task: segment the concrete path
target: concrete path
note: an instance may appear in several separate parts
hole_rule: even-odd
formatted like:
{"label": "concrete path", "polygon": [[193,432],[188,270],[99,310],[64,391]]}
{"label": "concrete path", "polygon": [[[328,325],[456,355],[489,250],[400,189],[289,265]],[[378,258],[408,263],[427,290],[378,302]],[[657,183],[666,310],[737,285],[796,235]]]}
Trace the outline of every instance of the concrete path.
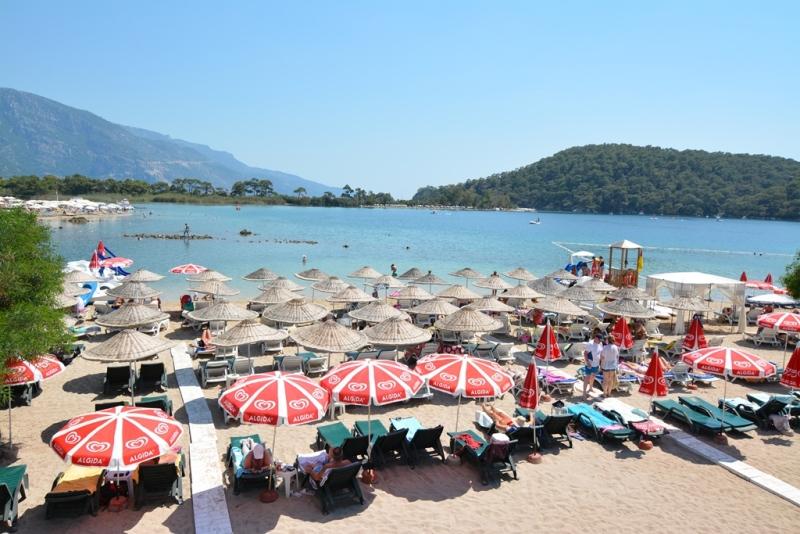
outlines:
{"label": "concrete path", "polygon": [[189,454],[192,501],[195,528],[195,532],[205,534],[227,534],[232,532],[223,483],[217,446],[216,433],[211,413],[197,379],[185,344],[181,344],[171,350],[175,374],[189,422],[190,436]]}

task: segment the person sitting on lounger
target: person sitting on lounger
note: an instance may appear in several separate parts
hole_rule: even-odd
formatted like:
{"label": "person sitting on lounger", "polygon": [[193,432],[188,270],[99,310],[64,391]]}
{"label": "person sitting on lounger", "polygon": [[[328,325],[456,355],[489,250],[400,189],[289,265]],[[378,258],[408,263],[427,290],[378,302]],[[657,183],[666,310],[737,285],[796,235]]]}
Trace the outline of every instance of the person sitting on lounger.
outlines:
{"label": "person sitting on lounger", "polygon": [[208,325],[203,325],[201,336],[197,342],[197,346],[195,352],[196,354],[201,352],[208,351],[214,348],[213,345],[212,335],[211,334]]}
{"label": "person sitting on lounger", "polygon": [[516,420],[505,412],[489,404],[485,404],[482,408],[485,413],[492,419],[497,430],[501,432],[506,432],[510,430],[512,431],[524,425],[524,418],[520,418],[520,421]]}
{"label": "person sitting on lounger", "polygon": [[327,463],[317,463],[313,465],[306,465],[304,471],[315,484],[321,486],[324,482],[331,469],[350,465],[350,461],[344,458],[342,447],[335,447],[330,450]]}
{"label": "person sitting on lounger", "polygon": [[243,463],[243,467],[248,471],[255,473],[267,470],[272,463],[272,455],[270,450],[265,448],[262,444],[256,443],[251,450],[245,457]]}

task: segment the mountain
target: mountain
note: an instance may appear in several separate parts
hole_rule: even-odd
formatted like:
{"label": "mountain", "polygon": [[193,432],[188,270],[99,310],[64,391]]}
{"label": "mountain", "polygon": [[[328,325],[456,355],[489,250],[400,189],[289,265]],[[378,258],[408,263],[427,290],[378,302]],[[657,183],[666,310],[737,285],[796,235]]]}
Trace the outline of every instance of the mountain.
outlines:
{"label": "mountain", "polygon": [[204,145],[172,138],[166,135],[138,128],[115,124],[87,111],[76,109],[37,95],[0,87],[0,176],[53,174],[58,175],[80,174],[101,178],[136,178],[151,182],[190,177],[212,182],[216,186],[230,187],[236,181],[250,178],[269,179],[277,192],[291,194],[297,187],[304,187],[309,195],[316,196],[328,191],[338,195],[342,189],[321,184],[291,174],[248,166],[229,153],[216,150]]}
{"label": "mountain", "polygon": [[518,206],[542,210],[605,213],[649,214],[800,219],[800,161],[772,156],[670,149],[622,144],[603,144],[574,147],[515,170],[457,184],[419,189],[411,201],[418,204],[458,205],[484,208]]}

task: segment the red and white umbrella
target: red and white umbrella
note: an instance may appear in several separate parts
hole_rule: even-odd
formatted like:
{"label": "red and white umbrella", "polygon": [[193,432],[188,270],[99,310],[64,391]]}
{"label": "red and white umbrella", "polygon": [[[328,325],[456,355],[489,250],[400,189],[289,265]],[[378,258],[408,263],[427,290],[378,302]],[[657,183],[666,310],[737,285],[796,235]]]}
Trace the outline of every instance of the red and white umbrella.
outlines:
{"label": "red and white umbrella", "polygon": [[232,417],[242,422],[267,424],[276,426],[282,424],[291,426],[321,420],[325,415],[329,405],[329,393],[315,382],[299,373],[285,373],[277,371],[251,375],[240,379],[222,393],[218,400],[220,407]]}
{"label": "red and white umbrella", "polygon": [[173,450],[183,433],[182,424],[159,409],[121,406],[82,415],[72,419],[51,438],[50,445],[61,458],[75,465],[107,468],[116,471],[128,471],[134,469],[140,463],[163,455]]}
{"label": "red and white umbrella", "polygon": [[100,265],[103,267],[114,268],[120,267],[121,268],[127,267],[133,264],[133,260],[127,258],[121,257],[110,257],[100,261]]}
{"label": "red and white umbrella", "polygon": [[66,368],[55,356],[49,355],[41,355],[29,361],[18,359],[10,360],[6,365],[6,372],[3,378],[3,385],[9,386],[25,384],[38,382],[49,378],[62,371]]}
{"label": "red and white umbrella", "polygon": [[416,372],[411,370],[404,364],[388,360],[377,360],[368,359],[346,362],[338,365],[329,371],[320,381],[320,386],[329,391],[333,400],[348,404],[367,406],[371,404],[378,406],[409,400],[419,391],[424,384],[424,379]]}
{"label": "red and white umbrella", "polygon": [[197,274],[209,270],[205,267],[200,265],[190,263],[177,266],[170,269],[170,272],[176,274],[189,274],[187,275]]}
{"label": "red and white umbrella", "polygon": [[545,326],[534,350],[534,356],[544,361],[548,362],[557,360],[561,358],[561,351],[557,343],[555,331],[549,321],[545,325]]}
{"label": "red and white umbrella", "polygon": [[538,370],[536,366],[535,359],[531,359],[527,372],[523,387],[517,402],[519,406],[532,411],[538,407],[540,394],[538,375]]}
{"label": "red and white umbrella", "polygon": [[[760,327],[771,328],[777,331],[785,333],[796,333],[800,332],[800,313],[780,312],[773,312],[758,316],[757,323]],[[785,341],[783,356],[783,363],[785,366],[786,360],[786,355],[788,347],[789,336],[787,335]]]}
{"label": "red and white umbrella", "polygon": [[619,318],[615,323],[610,335],[621,350],[625,350],[630,349],[633,345],[633,337],[627,323],[623,318]]}
{"label": "red and white umbrella", "polygon": [[682,346],[684,351],[687,352],[702,349],[708,346],[703,327],[699,317],[695,316],[692,320],[689,330],[684,339]]}
{"label": "red and white umbrella", "polygon": [[663,397],[668,395],[668,386],[665,379],[663,366],[657,350],[653,350],[647,370],[643,377],[639,390],[640,393],[654,397]]}
{"label": "red and white umbrella", "polygon": [[800,389],[800,343],[798,343],[795,348],[795,349],[790,358],[788,363],[785,367],[779,383],[791,388]]}
{"label": "red and white umbrella", "polygon": [[91,270],[95,270],[101,268],[98,252],[95,250],[93,253],[89,263],[89,267]]}
{"label": "red and white umbrella", "polygon": [[726,377],[763,378],[774,375],[777,371],[776,366],[756,355],[740,349],[721,347],[711,347],[686,353],[682,357],[683,361],[698,370]]}

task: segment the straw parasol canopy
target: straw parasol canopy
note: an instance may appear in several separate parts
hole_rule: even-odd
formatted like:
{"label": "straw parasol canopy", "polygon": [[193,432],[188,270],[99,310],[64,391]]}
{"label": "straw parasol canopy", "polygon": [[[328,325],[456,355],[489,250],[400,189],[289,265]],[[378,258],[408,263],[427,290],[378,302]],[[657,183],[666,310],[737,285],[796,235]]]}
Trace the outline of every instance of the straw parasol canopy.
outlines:
{"label": "straw parasol canopy", "polygon": [[548,277],[544,277],[528,283],[528,286],[541,294],[547,296],[554,296],[559,294],[565,290],[565,286],[561,285],[552,278]]}
{"label": "straw parasol canopy", "polygon": [[161,292],[148,286],[141,282],[126,282],[115,288],[109,289],[106,293],[110,296],[126,299],[134,299],[141,300],[154,298],[161,294]]}
{"label": "straw parasol canopy", "polygon": [[125,282],[156,282],[162,280],[164,276],[145,269],[139,269],[127,277],[123,278]]}
{"label": "straw parasol canopy", "polygon": [[406,287],[404,283],[396,278],[390,275],[384,275],[372,280],[368,285],[375,287],[381,286],[389,289]]}
{"label": "straw parasol canopy", "polygon": [[503,325],[500,321],[480,311],[468,307],[464,307],[442,319],[435,322],[434,326],[439,329],[455,332],[488,332],[500,329]]}
{"label": "straw parasol canopy", "polygon": [[77,305],[77,295],[71,296],[68,294],[61,293],[55,297],[55,306],[58,308],[69,308]]}
{"label": "straw parasol canopy", "polygon": [[280,341],[289,337],[287,332],[275,329],[261,323],[256,320],[249,319],[240,322],[236,326],[214,338],[214,345],[227,347],[245,345],[267,341]]}
{"label": "straw parasol canopy", "polygon": [[169,315],[151,307],[143,304],[128,303],[109,313],[96,318],[95,322],[97,325],[109,328],[133,328],[160,322],[169,318]]}
{"label": "straw parasol canopy", "polygon": [[196,286],[190,286],[190,290],[199,293],[209,294],[215,297],[233,296],[239,294],[240,291],[227,285],[221,281],[205,281]]}
{"label": "straw parasol canopy", "polygon": [[461,300],[474,300],[482,297],[481,296],[462,285],[453,285],[437,293],[437,297]]}
{"label": "straw parasol canopy", "polygon": [[96,277],[88,273],[78,270],[73,270],[68,272],[64,275],[63,282],[65,284],[79,284],[87,282],[92,282],[97,281]]}
{"label": "straw parasol canopy", "polygon": [[498,273],[494,272],[493,274],[486,278],[477,281],[473,284],[477,287],[485,288],[490,289],[494,291],[509,289],[513,286],[502,279]]}
{"label": "straw parasol canopy", "polygon": [[80,288],[77,287],[73,288],[64,288],[60,294],[67,297],[75,297],[82,296],[88,294],[91,290],[87,288]]}
{"label": "straw parasol canopy", "polygon": [[679,310],[697,312],[706,312],[710,311],[710,307],[706,301],[698,297],[681,296],[659,303],[668,308]]}
{"label": "straw parasol canopy", "polygon": [[541,294],[528,286],[523,284],[512,287],[499,295],[499,296],[503,298],[528,299],[534,299],[541,298],[545,295]]}
{"label": "straw parasol canopy", "polygon": [[297,294],[291,291],[277,287],[273,287],[265,290],[257,296],[249,301],[253,303],[269,305],[277,304],[287,302],[292,299],[297,298]]}
{"label": "straw parasol canopy", "polygon": [[424,275],[424,272],[418,268],[414,267],[407,270],[407,271],[396,277],[402,280],[414,280]]}
{"label": "straw parasol canopy", "polygon": [[448,283],[433,273],[429,270],[426,274],[416,279],[411,282],[412,284],[423,285],[448,285]]}
{"label": "straw parasol canopy", "polygon": [[577,276],[576,276],[569,272],[563,269],[558,270],[545,275],[546,278],[558,279],[563,280],[569,280],[567,281],[577,280]]}
{"label": "straw parasol canopy", "polygon": [[492,297],[486,297],[475,301],[466,306],[473,309],[485,312],[506,313],[512,312],[515,308],[507,305]]}
{"label": "straw parasol canopy", "polygon": [[207,282],[209,281],[226,282],[231,280],[231,278],[217,271],[213,270],[207,270],[197,274],[193,274],[186,279],[191,282]]}
{"label": "straw parasol canopy", "polygon": [[128,329],[122,331],[105,341],[87,348],[81,355],[88,360],[106,362],[131,362],[156,355],[173,347],[174,343],[168,340],[139,332],[135,330]]}
{"label": "straw parasol canopy", "polygon": [[410,313],[419,314],[424,314],[442,316],[446,316],[459,311],[458,307],[441,298],[435,298],[421,303],[414,307],[408,310]]}
{"label": "straw parasol canopy", "polygon": [[415,345],[429,341],[432,337],[430,331],[418,327],[399,317],[393,317],[364,330],[364,334],[372,345],[392,346],[400,346]]}
{"label": "straw parasol canopy", "polygon": [[448,274],[452,276],[459,277],[467,279],[478,279],[485,278],[485,275],[475,270],[468,267],[459,270]]}
{"label": "straw parasol canopy", "polygon": [[350,286],[351,285],[335,276],[332,276],[325,279],[314,283],[310,286],[317,291],[325,293],[338,293]]}
{"label": "straw parasol canopy", "polygon": [[603,299],[602,295],[595,292],[582,286],[574,285],[558,294],[558,297],[567,299],[571,301],[580,302],[595,302]]}
{"label": "straw parasol canopy", "polygon": [[513,279],[526,282],[535,280],[537,278],[533,273],[522,267],[519,267],[511,271],[504,273],[506,277]]}
{"label": "straw parasol canopy", "polygon": [[616,287],[605,282],[599,278],[590,278],[584,281],[580,281],[576,284],[596,292],[605,293],[611,292],[617,290]]}
{"label": "straw parasol canopy", "polygon": [[323,306],[309,302],[303,298],[296,298],[287,302],[274,305],[267,308],[262,312],[262,317],[279,323],[290,324],[299,324],[313,322],[323,318],[328,315],[329,311]]}
{"label": "straw parasol canopy", "polygon": [[376,299],[360,289],[352,285],[347,285],[346,287],[327,299],[329,302],[342,303],[359,303],[374,302]]}
{"label": "straw parasol canopy", "polygon": [[656,313],[640,304],[635,300],[624,298],[608,303],[602,303],[597,305],[598,309],[604,312],[612,315],[633,318],[638,318],[645,319],[655,317]]}
{"label": "straw parasol canopy", "polygon": [[290,336],[297,344],[309,349],[324,352],[344,352],[356,350],[368,344],[366,336],[362,333],[342,325],[332,320],[328,320],[324,322],[296,329]]}
{"label": "straw parasol canopy", "polygon": [[279,275],[273,272],[266,268],[262,267],[242,277],[244,280],[253,281],[269,281],[277,279]]}
{"label": "straw parasol canopy", "polygon": [[304,287],[290,280],[285,277],[280,276],[273,280],[266,283],[258,288],[262,290],[266,290],[272,288],[279,288],[284,289],[290,291],[302,291]]}
{"label": "straw parasol canopy", "polygon": [[533,306],[537,309],[547,312],[554,313],[559,315],[582,316],[588,315],[587,311],[581,308],[564,298],[550,296],[539,300]]}
{"label": "straw parasol canopy", "polygon": [[369,266],[365,266],[347,275],[352,278],[369,279],[373,279],[382,276],[382,274]]}
{"label": "straw parasol canopy", "polygon": [[294,276],[302,280],[309,281],[324,281],[332,276],[316,268],[312,268],[299,273],[295,273]]}
{"label": "straw parasol canopy", "polygon": [[397,293],[396,298],[400,300],[418,300],[420,301],[433,299],[435,297],[433,295],[418,286],[414,285],[411,285],[402,289]]}
{"label": "straw parasol canopy", "polygon": [[215,303],[207,307],[192,311],[187,313],[188,317],[193,320],[202,322],[211,321],[238,321],[257,318],[259,313],[246,309],[224,300]]}
{"label": "straw parasol canopy", "polygon": [[627,286],[615,290],[609,293],[608,297],[616,299],[645,300],[652,300],[653,298],[651,295],[641,290],[637,287]]}
{"label": "straw parasol canopy", "polygon": [[358,320],[365,321],[369,323],[379,323],[393,317],[401,317],[405,320],[411,319],[408,314],[393,307],[382,301],[376,301],[365,305],[349,312],[348,315],[352,318]]}

